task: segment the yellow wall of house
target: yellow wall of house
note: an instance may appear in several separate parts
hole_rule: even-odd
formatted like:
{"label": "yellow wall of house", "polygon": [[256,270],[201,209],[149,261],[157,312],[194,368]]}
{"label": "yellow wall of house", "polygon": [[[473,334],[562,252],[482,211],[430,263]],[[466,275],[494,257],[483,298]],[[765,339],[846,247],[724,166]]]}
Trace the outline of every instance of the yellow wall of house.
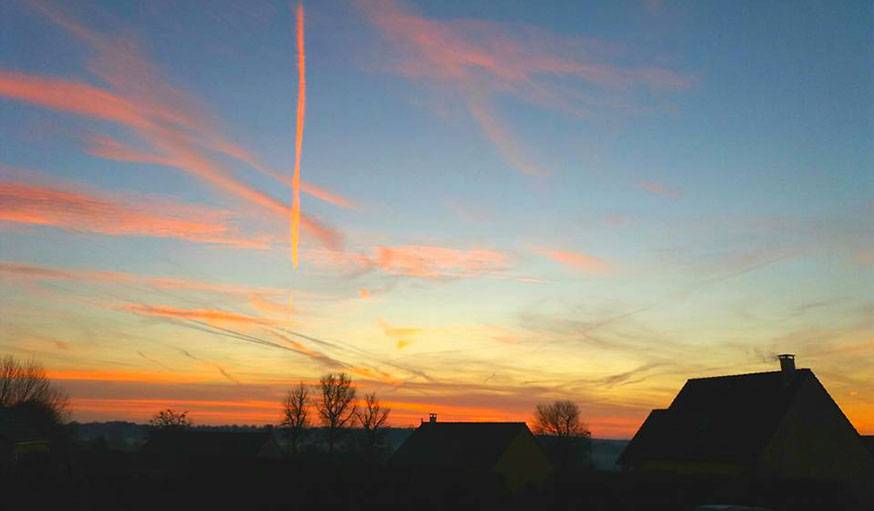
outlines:
{"label": "yellow wall of house", "polygon": [[510,444],[493,469],[504,477],[509,489],[513,491],[519,490],[529,484],[539,485],[548,477],[551,470],[550,463],[536,442],[535,438],[531,434],[520,433]]}

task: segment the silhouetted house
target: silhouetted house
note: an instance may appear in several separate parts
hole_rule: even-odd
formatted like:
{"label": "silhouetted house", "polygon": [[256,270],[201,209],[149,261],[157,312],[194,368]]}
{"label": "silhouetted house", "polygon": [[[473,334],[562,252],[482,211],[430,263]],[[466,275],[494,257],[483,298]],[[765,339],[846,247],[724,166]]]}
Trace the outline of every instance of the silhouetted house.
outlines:
{"label": "silhouetted house", "polygon": [[249,432],[231,431],[219,431],[188,429],[170,429],[152,431],[143,449],[146,453],[167,457],[176,457],[186,459],[243,459],[272,458],[279,457],[279,451],[272,432],[268,431]]}
{"label": "silhouetted house", "polygon": [[433,414],[430,421],[422,423],[396,451],[389,462],[392,466],[411,470],[436,473],[475,474],[496,474],[502,478],[507,488],[514,490],[542,483],[552,470],[549,461],[525,423],[471,422],[438,422]]}
{"label": "silhouetted house", "polygon": [[868,436],[862,436],[862,438],[863,442],[870,452],[874,455],[874,436],[870,435],[866,435]]}
{"label": "silhouetted house", "polygon": [[864,445],[863,440],[810,369],[795,369],[793,355],[781,355],[781,371],[692,379],[688,380],[668,408],[653,410],[620,456],[618,462],[625,470],[696,475],[747,477],[759,480],[799,480],[828,481],[867,491],[874,491],[874,458]]}

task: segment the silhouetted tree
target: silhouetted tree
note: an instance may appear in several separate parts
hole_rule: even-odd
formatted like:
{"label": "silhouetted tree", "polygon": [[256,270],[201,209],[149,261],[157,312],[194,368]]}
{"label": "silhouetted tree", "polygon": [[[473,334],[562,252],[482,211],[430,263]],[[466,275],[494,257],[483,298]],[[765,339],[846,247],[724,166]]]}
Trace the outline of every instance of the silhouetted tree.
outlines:
{"label": "silhouetted tree", "polygon": [[337,441],[356,414],[356,407],[354,402],[356,395],[356,391],[352,384],[351,380],[345,373],[333,374],[324,375],[320,380],[320,387],[321,395],[317,407],[322,424],[326,427],[329,452],[333,453]]}
{"label": "silhouetted tree", "polygon": [[365,394],[364,408],[356,412],[356,416],[361,427],[363,430],[366,455],[373,460],[382,445],[385,431],[384,426],[387,420],[391,410],[388,408],[383,408],[375,393]]}
{"label": "silhouetted tree", "polygon": [[191,420],[187,417],[188,411],[178,412],[169,408],[159,412],[152,417],[149,424],[154,428],[164,430],[180,430],[189,428],[192,424]]}
{"label": "silhouetted tree", "polygon": [[58,431],[68,414],[68,397],[64,392],[49,380],[42,365],[33,360],[23,363],[11,356],[3,356],[0,360],[0,407],[13,409],[33,427],[45,434],[51,434]]}
{"label": "silhouetted tree", "polygon": [[289,390],[285,398],[282,403],[282,416],[281,426],[284,430],[288,438],[290,451],[297,454],[301,442],[308,431],[309,423],[308,409],[310,405],[309,390],[302,382],[295,387]]}
{"label": "silhouetted tree", "polygon": [[535,433],[552,437],[547,449],[556,464],[556,469],[565,470],[575,465],[574,461],[581,462],[587,462],[589,452],[591,433],[581,419],[581,410],[577,404],[568,400],[561,400],[551,403],[538,403],[535,412],[534,429]]}

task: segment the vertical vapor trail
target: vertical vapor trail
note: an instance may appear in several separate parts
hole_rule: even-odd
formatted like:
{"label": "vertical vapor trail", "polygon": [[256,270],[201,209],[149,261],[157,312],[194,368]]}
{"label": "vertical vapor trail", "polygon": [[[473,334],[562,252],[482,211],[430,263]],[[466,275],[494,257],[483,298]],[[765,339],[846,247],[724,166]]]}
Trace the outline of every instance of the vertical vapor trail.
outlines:
{"label": "vertical vapor trail", "polygon": [[294,165],[294,172],[292,182],[292,190],[293,198],[291,228],[292,260],[294,268],[298,268],[298,252],[300,217],[300,165],[306,103],[306,78],[305,73],[306,63],[304,41],[304,12],[302,3],[298,3],[296,10],[296,39],[298,62],[298,89],[296,121]]}

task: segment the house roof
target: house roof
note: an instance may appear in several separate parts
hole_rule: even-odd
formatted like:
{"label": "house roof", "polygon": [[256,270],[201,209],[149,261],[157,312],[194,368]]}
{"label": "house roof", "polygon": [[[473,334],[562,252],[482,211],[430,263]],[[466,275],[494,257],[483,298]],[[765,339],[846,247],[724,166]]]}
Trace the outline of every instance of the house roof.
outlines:
{"label": "house roof", "polygon": [[746,464],[753,462],[776,431],[782,418],[789,409],[799,389],[805,381],[817,379],[810,369],[797,369],[793,377],[787,379],[781,371],[692,379],[688,381],[667,409],[652,411],[619,458],[619,464],[628,465],[643,459],[656,460],[708,461]]}
{"label": "house roof", "polygon": [[151,432],[145,450],[155,453],[202,457],[206,456],[246,458],[253,458],[257,456],[265,444],[271,437],[271,433],[265,432],[209,431],[185,430],[159,430]]}
{"label": "house roof", "polygon": [[391,463],[396,466],[417,466],[439,468],[490,469],[497,463],[512,441],[521,434],[531,435],[526,424],[521,422],[437,422],[422,424],[401,446],[392,457]]}

